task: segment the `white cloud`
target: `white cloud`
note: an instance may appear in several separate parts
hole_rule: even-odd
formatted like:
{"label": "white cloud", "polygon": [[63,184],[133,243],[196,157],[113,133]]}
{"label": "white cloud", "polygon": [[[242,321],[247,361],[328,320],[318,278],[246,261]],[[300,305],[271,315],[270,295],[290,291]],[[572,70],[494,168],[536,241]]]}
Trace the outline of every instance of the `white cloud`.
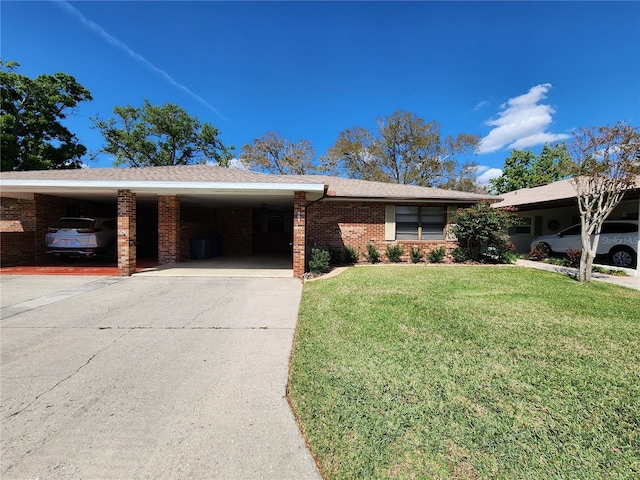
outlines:
{"label": "white cloud", "polygon": [[504,147],[511,149],[517,148],[521,149],[549,142],[557,141],[569,138],[567,134],[556,134],[545,131],[552,122],[552,115],[556,111],[549,105],[538,103],[546,98],[546,94],[553,85],[547,83],[532,87],[527,93],[510,99],[500,107],[499,118],[487,121],[487,125],[495,127],[480,142],[479,154],[494,152]]}
{"label": "white cloud", "polygon": [[481,109],[490,105],[490,102],[488,101],[481,101],[475,106],[474,111],[477,111]]}
{"label": "white cloud", "polygon": [[503,171],[498,168],[491,168],[487,166],[478,166],[477,169],[477,181],[479,185],[484,186],[488,186],[491,179],[496,178],[502,175]]}
{"label": "white cloud", "polygon": [[109,34],[103,27],[84,16],[83,14],[68,2],[59,0],[55,2],[76,18],[83,24],[101,37],[110,44],[124,52],[136,61],[158,74],[175,87],[181,90],[199,102],[212,111],[225,121],[229,121],[222,113],[200,96],[192,91],[187,87],[180,83],[167,73],[133,50],[125,43]]}

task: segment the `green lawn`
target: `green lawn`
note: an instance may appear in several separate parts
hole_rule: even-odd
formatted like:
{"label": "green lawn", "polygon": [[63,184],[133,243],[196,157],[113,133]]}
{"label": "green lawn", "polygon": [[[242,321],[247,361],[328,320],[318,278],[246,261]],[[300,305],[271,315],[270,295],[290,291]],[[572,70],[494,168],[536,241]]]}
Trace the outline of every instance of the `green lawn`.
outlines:
{"label": "green lawn", "polygon": [[305,284],[291,367],[290,400],[326,479],[393,478],[444,478],[561,479],[640,478],[640,292],[600,283],[581,284],[563,275],[517,267],[390,267],[352,268],[338,276]]}

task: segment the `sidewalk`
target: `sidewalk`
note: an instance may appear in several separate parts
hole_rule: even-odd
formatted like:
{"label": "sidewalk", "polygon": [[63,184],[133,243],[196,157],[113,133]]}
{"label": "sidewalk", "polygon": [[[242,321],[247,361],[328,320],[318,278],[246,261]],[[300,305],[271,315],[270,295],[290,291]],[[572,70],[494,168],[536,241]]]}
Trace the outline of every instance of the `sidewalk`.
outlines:
{"label": "sidewalk", "polygon": [[[613,276],[595,272],[591,274],[593,280],[613,284],[630,288],[637,290],[640,290],[640,277],[636,276]],[[530,268],[534,268],[569,275],[577,276],[579,269],[562,266],[548,264],[546,263],[520,259],[515,263],[519,266]],[[630,275],[634,275],[633,270],[627,270]],[[606,267],[610,269],[615,267]]]}

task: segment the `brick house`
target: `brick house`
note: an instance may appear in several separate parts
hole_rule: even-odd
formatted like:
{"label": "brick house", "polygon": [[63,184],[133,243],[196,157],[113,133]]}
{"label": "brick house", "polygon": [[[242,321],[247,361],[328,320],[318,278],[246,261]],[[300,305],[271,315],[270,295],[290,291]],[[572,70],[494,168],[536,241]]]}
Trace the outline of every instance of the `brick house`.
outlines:
{"label": "brick house", "polygon": [[316,175],[276,175],[204,165],[128,169],[94,169],[5,172],[0,173],[1,214],[0,219],[0,252],[2,266],[43,263],[46,257],[44,240],[47,228],[63,216],[89,216],[118,217],[118,275],[131,275],[135,270],[137,258],[156,255],[159,265],[182,262],[192,257],[193,238],[216,238],[222,256],[258,254],[290,255],[294,277],[302,277],[312,247],[337,248],[351,247],[363,252],[370,243],[383,252],[388,245],[417,246],[426,252],[442,244],[449,251],[455,244],[447,239],[447,219],[456,209],[495,197],[480,194]]}

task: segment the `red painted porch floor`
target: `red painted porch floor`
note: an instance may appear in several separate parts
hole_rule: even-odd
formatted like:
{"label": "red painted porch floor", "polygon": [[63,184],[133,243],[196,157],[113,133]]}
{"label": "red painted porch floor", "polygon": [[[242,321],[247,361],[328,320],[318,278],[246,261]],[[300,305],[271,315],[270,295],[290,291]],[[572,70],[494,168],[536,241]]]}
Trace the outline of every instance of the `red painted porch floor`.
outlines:
{"label": "red painted porch floor", "polygon": [[[113,264],[106,264],[95,261],[79,261],[64,263],[58,262],[54,262],[38,265],[29,265],[5,267],[0,267],[0,275],[62,275],[115,276],[119,275],[117,265]],[[139,272],[145,269],[157,266],[158,264],[157,260],[147,259],[137,261],[136,272]]]}

